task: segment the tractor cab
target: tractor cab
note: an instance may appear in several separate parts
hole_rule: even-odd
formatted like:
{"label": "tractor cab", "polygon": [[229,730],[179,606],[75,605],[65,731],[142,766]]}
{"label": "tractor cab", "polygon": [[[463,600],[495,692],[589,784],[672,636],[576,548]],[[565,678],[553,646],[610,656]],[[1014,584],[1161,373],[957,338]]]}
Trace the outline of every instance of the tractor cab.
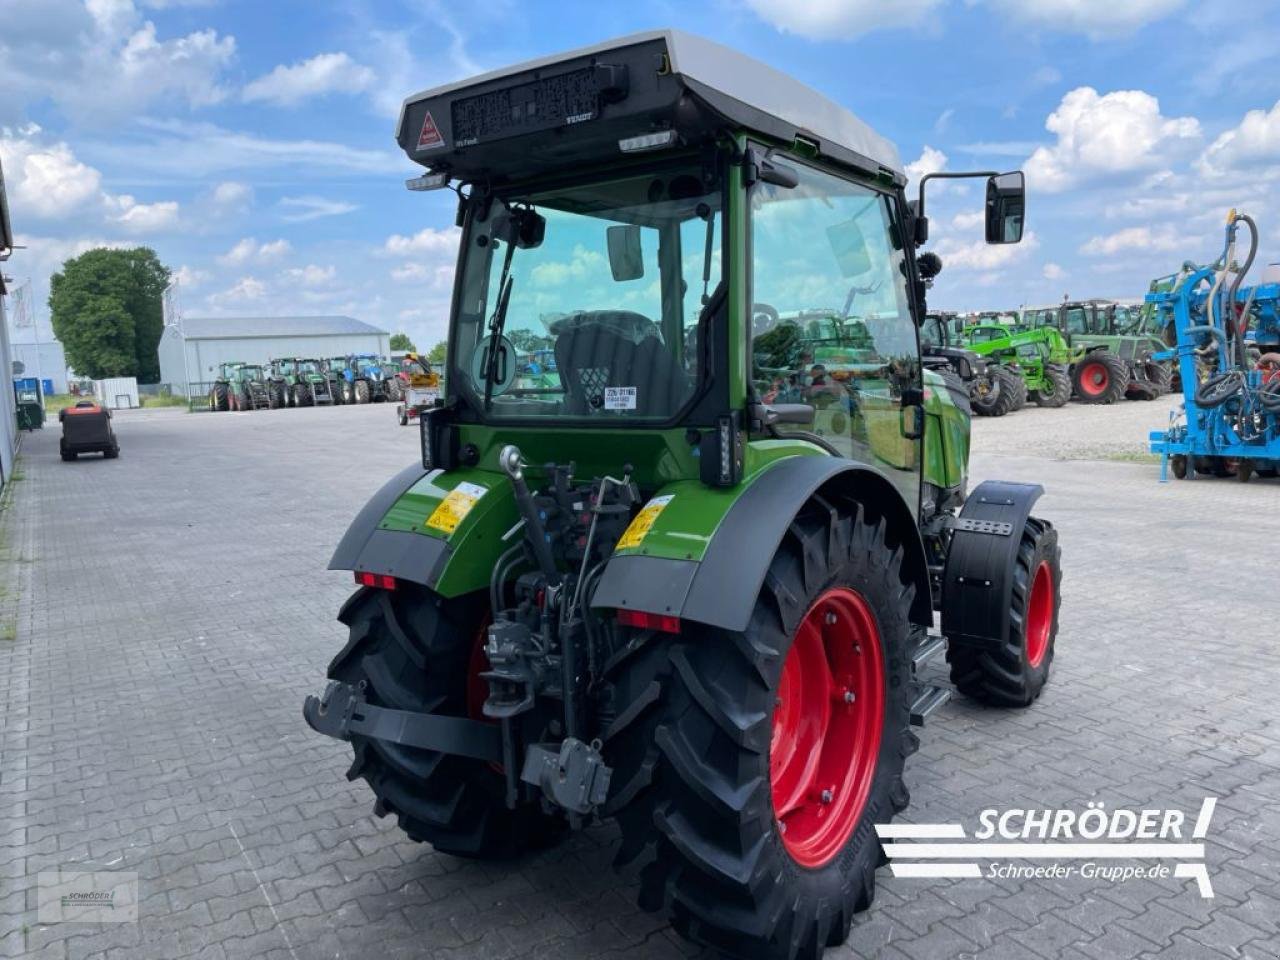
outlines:
{"label": "tractor cab", "polygon": [[1052,661],[1059,582],[1057,532],[1029,514],[1040,488],[989,483],[967,498],[969,416],[963,388],[923,366],[918,325],[941,260],[916,252],[928,239],[926,185],[942,176],[985,180],[985,237],[991,243],[1016,243],[1023,233],[1022,173],[927,174],[911,198],[896,148],[851,112],[784,73],[700,37],[672,31],[645,32],[410,95],[402,107],[396,138],[422,173],[405,184],[413,191],[454,190],[461,227],[446,357],[434,394],[401,405],[401,424],[417,413],[420,460],[395,477],[361,510],[329,563],[353,574],[357,592],[341,610],[351,640],[330,664],[330,685],[307,699],[305,721],[318,732],[354,743],[351,776],[368,783],[408,835],[468,858],[501,858],[558,842],[564,831],[615,817],[622,828],[620,862],[644,856],[642,904],[671,911],[681,932],[734,956],[815,959],[866,908],[881,858],[875,825],[906,806],[901,776],[912,723],[923,723],[949,692],[913,671],[952,641],[948,661],[957,687],[976,698],[1006,706],[1031,704]]}

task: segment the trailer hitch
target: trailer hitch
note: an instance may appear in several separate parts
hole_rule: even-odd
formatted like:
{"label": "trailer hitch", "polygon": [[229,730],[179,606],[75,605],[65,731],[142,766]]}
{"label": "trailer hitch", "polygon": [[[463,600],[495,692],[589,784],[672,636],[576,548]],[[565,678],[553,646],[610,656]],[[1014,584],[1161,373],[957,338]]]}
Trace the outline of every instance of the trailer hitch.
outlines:
{"label": "trailer hitch", "polygon": [[427,750],[500,763],[504,757],[501,726],[465,718],[398,710],[369,704],[365,699],[363,682],[358,686],[331,680],[321,697],[307,696],[303,708],[304,720],[316,732],[341,740],[349,740],[355,735]]}

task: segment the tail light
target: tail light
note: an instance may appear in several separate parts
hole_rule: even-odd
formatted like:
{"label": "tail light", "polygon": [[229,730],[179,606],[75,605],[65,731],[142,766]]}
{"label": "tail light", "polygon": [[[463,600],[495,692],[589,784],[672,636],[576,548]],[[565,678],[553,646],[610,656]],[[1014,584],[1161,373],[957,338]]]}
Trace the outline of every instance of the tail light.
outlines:
{"label": "tail light", "polygon": [[681,622],[679,617],[628,609],[618,609],[617,614],[617,620],[623,626],[639,629],[646,629],[669,633],[679,633],[681,628]]}
{"label": "tail light", "polygon": [[359,585],[374,588],[389,590],[395,590],[397,586],[397,580],[393,576],[369,572],[355,571],[354,576],[355,582]]}

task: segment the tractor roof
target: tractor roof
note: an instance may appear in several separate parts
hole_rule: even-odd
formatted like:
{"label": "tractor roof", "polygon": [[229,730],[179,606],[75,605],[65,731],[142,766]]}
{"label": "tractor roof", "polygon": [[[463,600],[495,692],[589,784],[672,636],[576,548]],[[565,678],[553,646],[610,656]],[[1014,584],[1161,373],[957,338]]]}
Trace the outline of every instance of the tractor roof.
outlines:
{"label": "tractor roof", "polygon": [[875,175],[886,171],[900,184],[906,179],[896,147],[848,110],[786,74],[717,43],[672,29],[626,36],[569,52],[535,60],[417,93],[403,101],[395,139],[413,161],[461,180],[510,180],[623,155],[618,141],[674,129],[684,144],[703,142],[726,130],[748,129],[789,144],[801,137],[828,158]]}

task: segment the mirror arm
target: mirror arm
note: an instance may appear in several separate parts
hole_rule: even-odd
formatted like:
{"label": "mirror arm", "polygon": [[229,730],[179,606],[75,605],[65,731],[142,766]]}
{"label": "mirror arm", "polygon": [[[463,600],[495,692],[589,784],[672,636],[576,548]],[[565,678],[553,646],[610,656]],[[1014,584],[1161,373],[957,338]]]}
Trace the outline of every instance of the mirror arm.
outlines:
{"label": "mirror arm", "polygon": [[925,216],[925,187],[927,182],[932,179],[959,179],[988,178],[1001,175],[999,171],[982,171],[948,172],[939,171],[926,174],[920,179],[916,214],[919,218]]}

